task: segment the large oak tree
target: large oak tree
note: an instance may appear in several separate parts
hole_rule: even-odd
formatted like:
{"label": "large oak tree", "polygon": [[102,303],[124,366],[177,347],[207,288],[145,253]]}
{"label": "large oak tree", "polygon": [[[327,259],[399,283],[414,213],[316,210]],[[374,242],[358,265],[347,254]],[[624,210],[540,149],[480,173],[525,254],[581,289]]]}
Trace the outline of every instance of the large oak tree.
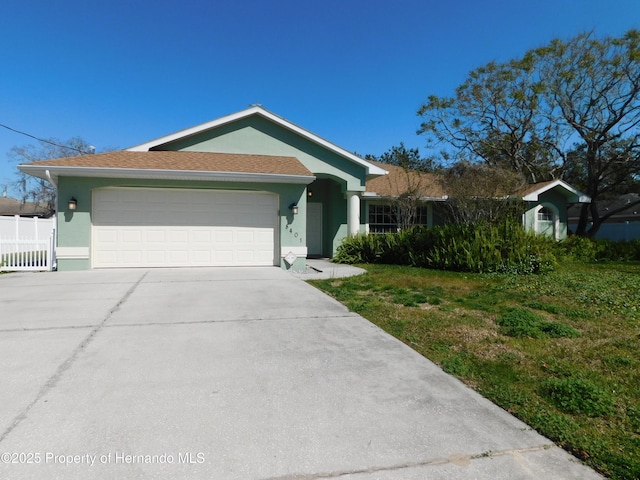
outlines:
{"label": "large oak tree", "polygon": [[[597,38],[591,33],[585,33],[568,40],[553,40],[547,46],[526,52],[522,57],[505,63],[492,62],[474,70],[449,99],[431,96],[418,112],[423,119],[419,133],[425,135],[429,143],[442,146],[445,157],[509,168],[524,175],[531,182],[564,177],[573,181],[592,198],[592,204],[583,207],[577,231],[581,235],[594,235],[606,217],[598,217],[598,202],[609,194],[620,193],[620,187],[638,179],[640,170],[640,32],[632,30],[618,38]],[[589,216],[594,223],[589,227]]]}

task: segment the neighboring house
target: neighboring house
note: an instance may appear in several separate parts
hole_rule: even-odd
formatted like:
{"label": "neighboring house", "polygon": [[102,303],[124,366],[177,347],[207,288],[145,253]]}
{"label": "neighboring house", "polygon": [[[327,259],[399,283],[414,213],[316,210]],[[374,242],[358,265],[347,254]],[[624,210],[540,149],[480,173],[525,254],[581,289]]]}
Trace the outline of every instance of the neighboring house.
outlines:
{"label": "neighboring house", "polygon": [[[50,180],[58,189],[58,215],[57,248],[58,268],[62,270],[98,268],[137,267],[278,265],[286,269],[303,270],[307,256],[331,257],[344,237],[368,231],[384,231],[384,212],[389,196],[402,195],[403,181],[414,187],[403,169],[367,161],[258,106],[121,151],[30,163],[18,166],[22,172]],[[431,205],[447,200],[440,186],[433,183],[417,217],[417,223],[438,224]],[[563,200],[556,208],[560,211],[566,204],[565,186],[527,194]],[[420,173],[419,187],[425,186],[437,177]]]}
{"label": "neighboring house", "polygon": [[[601,218],[611,213],[609,212],[617,212],[609,216],[601,225],[594,238],[608,239],[618,241],[629,241],[635,239],[640,238],[640,204],[638,204],[640,197],[639,193],[629,193],[610,200],[600,200],[598,203],[598,213]],[[580,205],[576,205],[569,208],[568,213],[569,227],[575,231],[579,222],[581,207]],[[588,220],[591,222],[591,215]]]}
{"label": "neighboring house", "polygon": [[23,202],[16,199],[5,197],[0,197],[0,216],[16,216],[14,215],[29,217],[49,218],[51,214],[50,210],[45,206],[31,202]]}

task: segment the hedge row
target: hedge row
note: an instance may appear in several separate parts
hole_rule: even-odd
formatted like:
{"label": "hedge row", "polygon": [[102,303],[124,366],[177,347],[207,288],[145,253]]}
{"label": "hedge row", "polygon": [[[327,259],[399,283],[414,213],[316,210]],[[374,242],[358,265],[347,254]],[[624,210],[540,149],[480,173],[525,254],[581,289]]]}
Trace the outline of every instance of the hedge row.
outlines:
{"label": "hedge row", "polygon": [[448,225],[431,228],[415,227],[391,234],[360,235],[344,240],[337,250],[334,260],[339,263],[376,263],[406,265],[443,270],[478,272],[542,273],[554,270],[556,263],[553,242],[545,237],[535,235],[525,231],[518,222],[506,222],[498,225],[485,223],[474,225]]}
{"label": "hedge row", "polygon": [[593,240],[582,237],[572,236],[559,243],[524,230],[519,223],[508,221],[500,224],[448,225],[431,228],[415,227],[397,233],[361,235],[345,239],[337,250],[334,261],[340,263],[376,263],[406,265],[434,269],[483,273],[506,272],[525,274],[550,272],[555,268],[557,261],[566,259],[586,262],[603,261],[640,261],[640,239],[627,242],[618,242],[607,240]]}
{"label": "hedge row", "polygon": [[640,239],[624,242],[625,241],[597,240],[593,240],[584,237],[572,236],[561,242],[557,246],[558,256],[585,262],[612,261],[640,261]]}

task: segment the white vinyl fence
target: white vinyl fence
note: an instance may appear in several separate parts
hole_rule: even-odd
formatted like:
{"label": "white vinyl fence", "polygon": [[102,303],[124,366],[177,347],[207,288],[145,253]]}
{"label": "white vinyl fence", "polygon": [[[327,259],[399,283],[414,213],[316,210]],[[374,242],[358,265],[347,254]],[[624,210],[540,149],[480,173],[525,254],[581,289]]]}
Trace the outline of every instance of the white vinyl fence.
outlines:
{"label": "white vinyl fence", "polygon": [[33,271],[52,270],[55,264],[55,227],[54,218],[48,219],[29,218],[16,216],[14,217],[0,217],[0,270],[11,271]]}

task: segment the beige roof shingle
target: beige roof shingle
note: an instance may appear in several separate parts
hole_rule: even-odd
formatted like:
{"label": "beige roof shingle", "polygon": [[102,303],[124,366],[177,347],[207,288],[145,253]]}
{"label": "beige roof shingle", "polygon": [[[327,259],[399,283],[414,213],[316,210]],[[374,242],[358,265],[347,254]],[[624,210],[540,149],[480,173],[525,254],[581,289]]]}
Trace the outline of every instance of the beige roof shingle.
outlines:
{"label": "beige roof shingle", "polygon": [[367,181],[366,191],[374,193],[382,197],[396,197],[411,189],[416,189],[420,191],[420,196],[424,198],[440,198],[446,196],[441,180],[440,176],[434,174],[421,172],[414,170],[406,170],[401,167],[368,160],[370,162],[388,171],[388,175],[383,176]]}
{"label": "beige roof shingle", "polygon": [[180,151],[152,151],[146,152],[116,151],[106,153],[33,162],[25,165],[33,166],[72,167],[153,170],[164,170],[210,172],[219,172],[308,176],[313,174],[295,157],[283,156],[219,153]]}
{"label": "beige roof shingle", "polygon": [[513,193],[513,196],[518,197],[524,197],[538,190],[545,189],[543,188],[555,182],[555,180],[551,180],[549,181],[541,182],[527,185]]}

